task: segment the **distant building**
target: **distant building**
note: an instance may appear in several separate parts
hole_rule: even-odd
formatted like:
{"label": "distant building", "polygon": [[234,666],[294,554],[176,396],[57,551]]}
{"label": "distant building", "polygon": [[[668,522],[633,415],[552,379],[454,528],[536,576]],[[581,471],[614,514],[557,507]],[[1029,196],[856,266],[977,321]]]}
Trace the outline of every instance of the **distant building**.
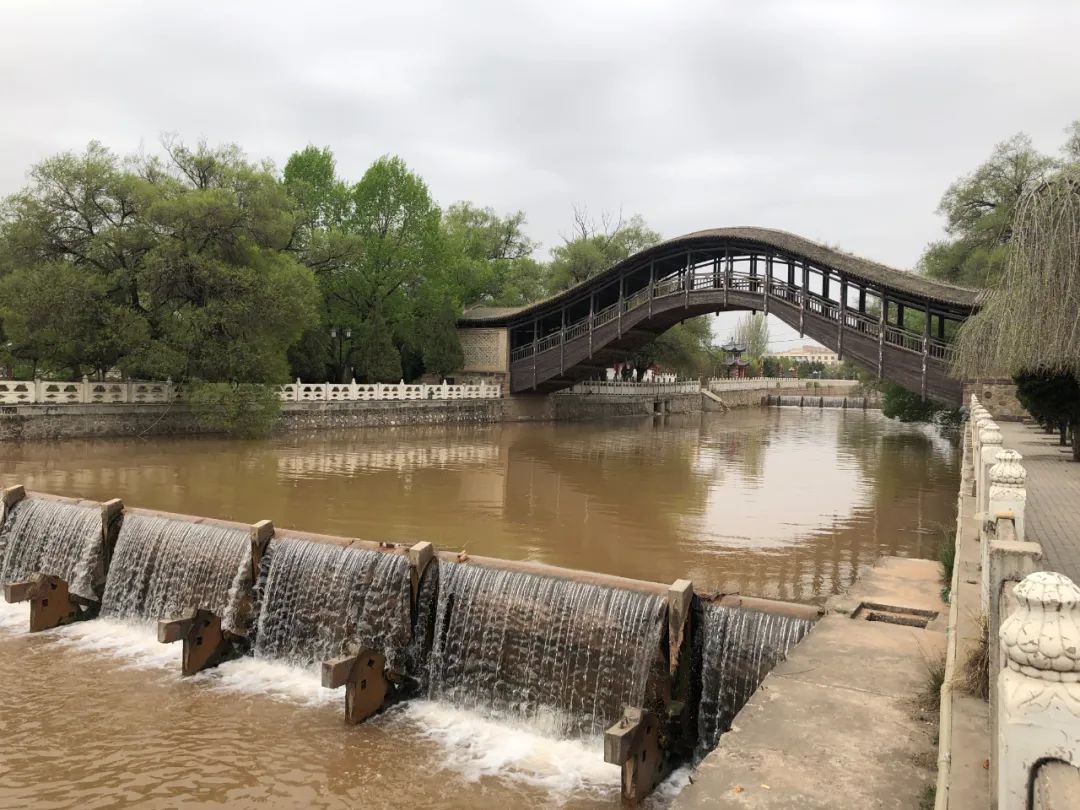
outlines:
{"label": "distant building", "polygon": [[796,363],[809,362],[819,362],[827,365],[839,362],[839,358],[836,352],[820,346],[804,345],[802,347],[794,348],[778,352],[770,352],[765,356]]}

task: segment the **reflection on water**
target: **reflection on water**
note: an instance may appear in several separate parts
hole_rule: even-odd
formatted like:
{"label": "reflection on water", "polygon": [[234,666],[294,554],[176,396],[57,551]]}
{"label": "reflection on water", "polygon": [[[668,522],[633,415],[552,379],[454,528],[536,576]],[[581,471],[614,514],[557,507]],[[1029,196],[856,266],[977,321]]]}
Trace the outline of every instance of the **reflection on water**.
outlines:
{"label": "reflection on water", "polygon": [[430,540],[443,547],[663,581],[690,576],[700,590],[734,591],[802,600],[821,599],[849,584],[857,568],[881,554],[934,557],[933,529],[950,521],[958,475],[954,446],[927,429],[890,422],[877,413],[772,409],[654,420],[468,427],[410,427],[291,436],[269,441],[202,439],[88,440],[60,444],[30,443],[8,447],[0,482],[95,499],[118,497],[133,505],[246,521],[269,518],[277,525],[382,540]]}
{"label": "reflection on water", "polygon": [[[877,414],[774,409],[680,419],[577,424],[392,429],[321,434],[260,442],[201,439],[110,440],[4,446],[0,483],[98,499],[120,496],[129,504],[248,521],[269,517],[278,525],[378,539],[428,539],[450,548],[666,581],[689,575],[698,587],[817,600],[843,586],[879,553],[933,556],[932,528],[949,521],[958,480],[953,446],[922,429],[890,423]],[[151,627],[99,619],[32,636],[24,634],[27,605],[0,605],[0,807],[281,808],[447,808],[618,807],[618,768],[603,763],[598,739],[555,740],[439,702],[422,701],[396,708],[357,728],[343,725],[340,693],[320,689],[316,670],[248,658],[186,680],[179,678],[176,646],[156,644]],[[661,806],[687,778],[684,771],[652,803]]]}

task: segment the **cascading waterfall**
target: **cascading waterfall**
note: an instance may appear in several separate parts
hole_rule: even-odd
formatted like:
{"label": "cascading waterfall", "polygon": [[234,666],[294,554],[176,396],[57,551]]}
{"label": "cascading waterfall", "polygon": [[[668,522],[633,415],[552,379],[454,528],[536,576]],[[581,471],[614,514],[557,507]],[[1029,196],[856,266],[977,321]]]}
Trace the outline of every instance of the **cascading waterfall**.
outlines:
{"label": "cascading waterfall", "polygon": [[434,641],[429,662],[429,696],[463,707],[485,709],[497,715],[530,722],[554,736],[600,733],[621,716],[623,704],[642,706],[651,699],[646,692],[664,628],[664,601],[658,596],[550,577],[440,561],[440,577]]}
{"label": "cascading waterfall", "polygon": [[27,498],[17,503],[7,516],[0,530],[0,582],[14,582],[40,572],[59,577],[65,581],[73,595],[94,600],[99,598],[104,572],[101,513],[99,508],[48,499]]}
{"label": "cascading waterfall", "polygon": [[732,721],[771,669],[786,658],[787,653],[814,626],[812,621],[739,608],[706,605],[703,612],[701,698],[698,720],[698,752],[702,755],[716,746],[722,733],[729,729]]}
{"label": "cascading waterfall", "polygon": [[301,666],[336,657],[368,646],[386,656],[388,668],[403,671],[411,636],[411,595],[409,561],[404,555],[292,538],[271,541],[267,554],[269,561],[265,582],[260,585],[261,605],[253,649],[257,657],[281,659]]}
{"label": "cascading waterfall", "polygon": [[223,629],[243,633],[250,604],[244,597],[250,585],[251,548],[249,534],[241,529],[163,517],[128,514],[124,519],[112,558],[102,606],[102,615],[123,619],[152,620],[171,617],[193,608],[207,609],[221,617]]}

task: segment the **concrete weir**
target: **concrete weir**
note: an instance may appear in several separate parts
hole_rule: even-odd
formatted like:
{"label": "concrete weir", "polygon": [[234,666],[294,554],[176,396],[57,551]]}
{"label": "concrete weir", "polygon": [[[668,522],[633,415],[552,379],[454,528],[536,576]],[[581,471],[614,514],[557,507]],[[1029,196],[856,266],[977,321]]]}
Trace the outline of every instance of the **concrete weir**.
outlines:
{"label": "concrete weir", "polygon": [[31,632],[99,616],[155,624],[160,643],[182,642],[180,674],[189,676],[232,658],[248,655],[305,666],[320,665],[324,688],[345,688],[345,719],[357,724],[392,703],[418,694],[485,707],[495,716],[529,721],[541,717],[566,734],[604,734],[604,760],[621,767],[623,799],[635,804],[675,767],[702,754],[703,740],[723,732],[766,674],[811,627],[821,612],[816,607],[731,594],[697,594],[690,579],[665,584],[523,562],[438,551],[429,543],[383,543],[276,528],[268,519],[249,524],[123,506],[118,499],[99,505],[11,487],[3,492],[0,545],[6,599],[31,602]]}

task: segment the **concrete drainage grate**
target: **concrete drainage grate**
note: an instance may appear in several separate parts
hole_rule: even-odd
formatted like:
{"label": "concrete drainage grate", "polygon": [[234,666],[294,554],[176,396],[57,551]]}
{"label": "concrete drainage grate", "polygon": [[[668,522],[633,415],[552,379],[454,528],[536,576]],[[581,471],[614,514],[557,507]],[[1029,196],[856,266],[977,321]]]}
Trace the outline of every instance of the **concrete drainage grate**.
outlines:
{"label": "concrete drainage grate", "polygon": [[920,628],[926,628],[930,622],[937,618],[939,612],[930,610],[893,606],[870,602],[862,602],[857,610],[852,614],[852,618],[873,622],[883,622]]}

